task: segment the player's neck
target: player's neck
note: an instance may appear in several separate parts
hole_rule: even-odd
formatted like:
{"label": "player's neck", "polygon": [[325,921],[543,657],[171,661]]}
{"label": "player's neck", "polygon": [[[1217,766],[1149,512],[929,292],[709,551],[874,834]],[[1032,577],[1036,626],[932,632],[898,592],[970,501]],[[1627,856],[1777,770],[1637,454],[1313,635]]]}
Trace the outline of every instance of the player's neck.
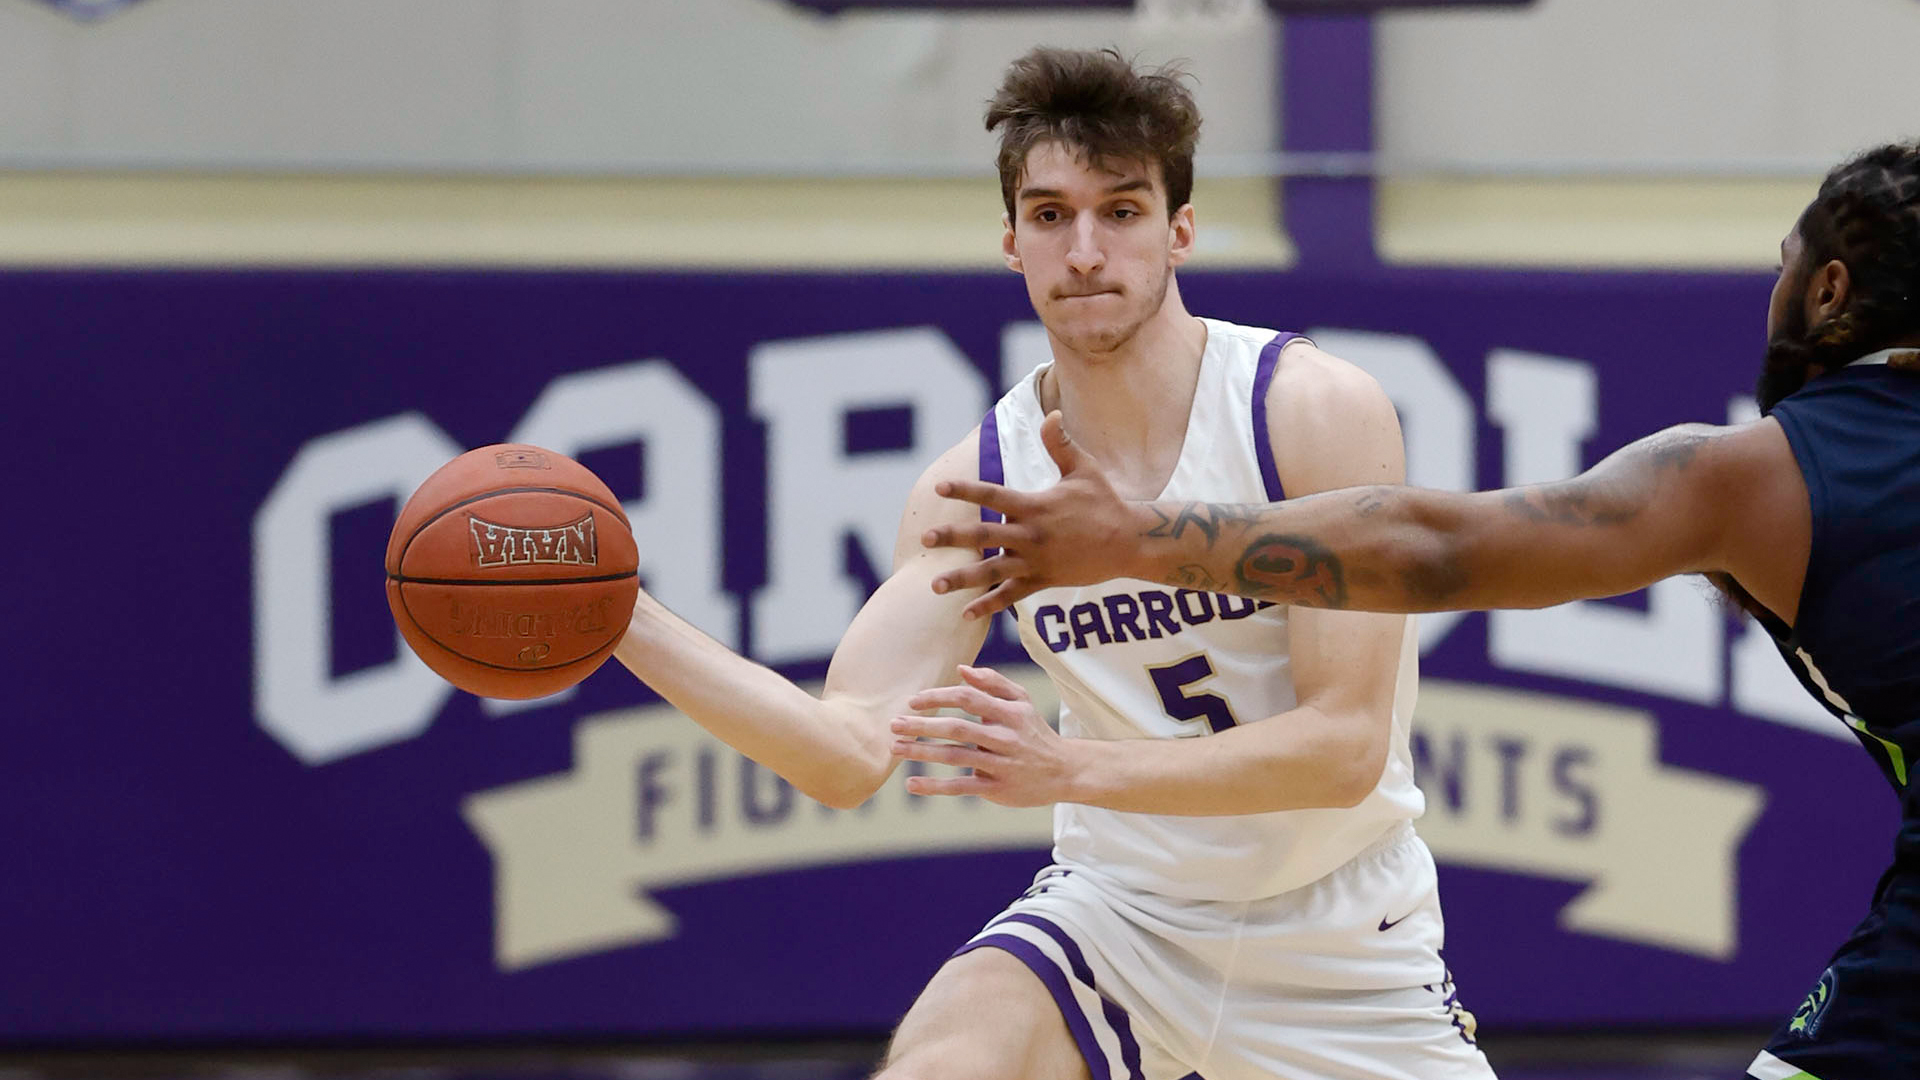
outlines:
{"label": "player's neck", "polygon": [[1055,361],[1041,384],[1042,407],[1061,410],[1069,434],[1106,466],[1124,496],[1147,499],[1159,494],[1176,464],[1184,441],[1208,333],[1205,325],[1188,313],[1170,283],[1166,304],[1121,348],[1111,353],[1082,355],[1055,343]]}

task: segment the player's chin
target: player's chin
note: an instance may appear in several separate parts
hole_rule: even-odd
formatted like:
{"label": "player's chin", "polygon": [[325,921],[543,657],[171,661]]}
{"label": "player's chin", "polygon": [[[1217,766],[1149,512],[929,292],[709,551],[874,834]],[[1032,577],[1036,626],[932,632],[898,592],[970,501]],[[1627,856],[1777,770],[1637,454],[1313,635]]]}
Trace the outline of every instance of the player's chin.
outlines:
{"label": "player's chin", "polygon": [[1073,350],[1084,353],[1105,353],[1115,351],[1131,337],[1135,328],[1134,324],[1118,322],[1108,319],[1069,319],[1054,327],[1050,327],[1056,337]]}

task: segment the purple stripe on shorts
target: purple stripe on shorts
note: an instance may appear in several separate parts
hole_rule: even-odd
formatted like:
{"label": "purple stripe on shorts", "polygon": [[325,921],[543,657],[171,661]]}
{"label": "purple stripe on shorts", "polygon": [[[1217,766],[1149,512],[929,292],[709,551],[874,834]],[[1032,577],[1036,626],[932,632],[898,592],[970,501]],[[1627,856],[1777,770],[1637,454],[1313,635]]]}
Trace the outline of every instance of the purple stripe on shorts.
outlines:
{"label": "purple stripe on shorts", "polygon": [[1252,430],[1256,454],[1267,497],[1271,501],[1280,501],[1285,497],[1273,455],[1267,420],[1267,396],[1280,353],[1285,346],[1300,335],[1283,331],[1266,345],[1259,355],[1252,394]]}
{"label": "purple stripe on shorts", "polygon": [[1113,1080],[1108,1062],[1083,1011],[1074,996],[1065,974],[1034,944],[1011,934],[984,934],[970,941],[953,954],[958,956],[981,947],[995,947],[1007,952],[1025,964],[1044,984],[1054,999],[1083,1057],[1094,1080]]}
{"label": "purple stripe on shorts", "polygon": [[[978,477],[981,481],[996,484],[1004,484],[1004,467],[998,431],[997,407],[988,411],[980,425],[978,454],[979,460]],[[996,523],[1003,520],[1003,516],[983,506],[980,510],[981,520],[987,523]],[[985,550],[985,555],[990,557],[999,553],[998,548]]]}
{"label": "purple stripe on shorts", "polygon": [[[1014,912],[997,920],[989,926],[1017,922],[1039,929],[1059,945],[1068,960],[1074,976],[1091,990],[1098,993],[1098,986],[1077,942],[1060,927],[1044,917],[1026,912]],[[1143,1080],[1138,1042],[1131,1033],[1129,1016],[1124,1009],[1102,995],[1102,1012],[1120,1042],[1123,1061],[1128,1069],[1131,1080]]]}
{"label": "purple stripe on shorts", "polygon": [[1042,931],[1056,942],[1067,957],[1074,976],[1091,989],[1098,990],[1089,965],[1085,962],[1084,955],[1078,944],[1058,926],[1041,916],[1025,912],[1013,912],[1003,916],[989,925],[1000,925],[1010,922],[1016,922],[1031,926]]}

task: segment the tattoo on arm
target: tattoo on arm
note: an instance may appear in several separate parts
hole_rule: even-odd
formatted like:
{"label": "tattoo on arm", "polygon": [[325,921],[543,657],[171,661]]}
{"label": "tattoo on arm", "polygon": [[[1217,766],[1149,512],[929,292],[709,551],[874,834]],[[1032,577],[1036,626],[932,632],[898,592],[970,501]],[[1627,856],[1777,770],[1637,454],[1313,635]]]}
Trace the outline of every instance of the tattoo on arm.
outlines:
{"label": "tattoo on arm", "polygon": [[1229,592],[1229,585],[1215,577],[1201,564],[1193,563],[1176,568],[1167,575],[1167,583],[1210,592],[1220,593]]}
{"label": "tattoo on arm", "polygon": [[1209,548],[1217,542],[1224,526],[1233,525],[1245,527],[1253,523],[1257,515],[1254,509],[1233,504],[1213,504],[1189,501],[1180,510],[1177,516],[1170,517],[1156,506],[1149,506],[1160,521],[1145,534],[1150,537],[1181,538],[1190,527],[1204,534]]}
{"label": "tattoo on arm", "polygon": [[1236,591],[1245,596],[1260,597],[1278,594],[1290,602],[1335,609],[1347,607],[1347,590],[1342,562],[1331,551],[1314,539],[1303,535],[1266,534],[1249,543],[1235,565]]}
{"label": "tattoo on arm", "polygon": [[1508,513],[1531,520],[1579,527],[1622,525],[1637,517],[1643,504],[1652,494],[1660,472],[1687,470],[1710,435],[1683,429],[1660,433],[1628,449],[1589,472],[1565,481],[1517,490],[1505,498]]}
{"label": "tattoo on arm", "polygon": [[1470,582],[1470,576],[1466,569],[1456,563],[1436,563],[1409,564],[1400,574],[1402,590],[1409,597],[1437,609],[1448,599],[1464,589]]}
{"label": "tattoo on arm", "polygon": [[1534,521],[1576,526],[1618,525],[1630,520],[1638,511],[1610,508],[1597,498],[1590,481],[1577,479],[1560,484],[1516,491],[1506,497],[1505,503],[1510,513]]}

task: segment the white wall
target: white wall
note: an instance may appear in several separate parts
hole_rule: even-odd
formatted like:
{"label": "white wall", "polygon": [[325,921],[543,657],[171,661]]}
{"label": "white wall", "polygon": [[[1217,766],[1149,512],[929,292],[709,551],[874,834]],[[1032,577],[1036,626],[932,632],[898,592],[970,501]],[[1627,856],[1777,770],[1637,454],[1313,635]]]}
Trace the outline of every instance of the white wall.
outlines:
{"label": "white wall", "polygon": [[[1191,58],[1208,124],[1202,152],[1213,158],[1259,155],[1272,147],[1273,36],[1269,22],[1178,30],[1122,14],[855,14],[829,19],[771,0],[146,0],[97,23],[81,24],[34,0],[0,1],[0,165],[694,173],[721,171],[981,172],[991,152],[979,111],[1005,62],[1033,43],[1116,44],[1149,60]],[[1378,62],[1382,149],[1397,162],[1467,169],[1668,167],[1803,172],[1867,143],[1920,132],[1919,2],[1912,0],[1542,0],[1532,8],[1382,15]]]}
{"label": "white wall", "polygon": [[1530,10],[1396,14],[1382,18],[1377,37],[1381,144],[1388,156],[1410,163],[1463,167],[1617,168],[1660,165],[1677,171],[1796,172],[1823,168],[1865,146],[1920,134],[1920,63],[1920,3],[1913,0],[1541,0]]}
{"label": "white wall", "polygon": [[1034,44],[1115,45],[1150,62],[1190,57],[1207,126],[1202,145],[1209,154],[1258,154],[1271,146],[1273,41],[1267,24],[1179,29],[1146,26],[1127,14],[1031,15],[856,14],[828,19],[773,0],[147,0],[103,21],[84,25],[29,0],[0,2],[0,166],[449,169],[580,173],[770,171],[991,172],[992,143],[981,127],[982,108],[1006,62]]}
{"label": "white wall", "polygon": [[[1276,200],[1263,184],[1220,179],[1272,148],[1276,28],[1270,21],[1175,30],[1119,14],[861,15],[824,19],[775,0],[149,0],[94,24],[77,23],[36,0],[0,0],[0,264],[425,263],[576,265],[997,265],[998,204],[980,112],[1006,61],[1036,42],[1118,46],[1149,61],[1189,58],[1206,118],[1198,198],[1207,265],[1285,265],[1292,255]],[[1387,161],[1417,167],[1380,185],[1379,248],[1391,262],[1763,268],[1824,167],[1862,145],[1920,133],[1920,0],[1540,0],[1532,9],[1383,15],[1378,25],[1379,135]],[[821,173],[942,176],[889,186],[870,179],[769,183],[767,175]],[[1538,178],[1583,170],[1631,177]]]}

